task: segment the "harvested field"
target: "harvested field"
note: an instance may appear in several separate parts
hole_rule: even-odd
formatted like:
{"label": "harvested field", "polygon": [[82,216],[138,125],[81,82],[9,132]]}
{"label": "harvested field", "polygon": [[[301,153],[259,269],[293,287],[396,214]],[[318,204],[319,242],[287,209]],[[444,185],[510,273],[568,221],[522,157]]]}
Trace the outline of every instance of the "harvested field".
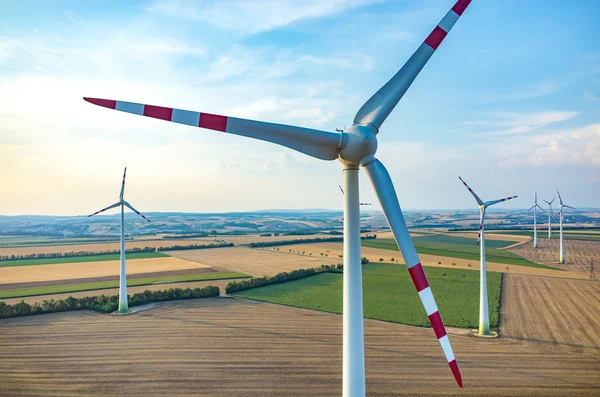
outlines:
{"label": "harvested field", "polygon": [[[120,261],[105,261],[103,262],[88,262],[46,265],[10,267],[1,267],[0,270],[1,289],[3,284],[24,283],[40,282],[58,280],[67,280],[81,278],[92,278],[119,275]],[[178,258],[168,257],[145,259],[135,259],[127,261],[127,274],[147,273],[189,269],[201,269],[209,266],[200,263],[183,260]]]}
{"label": "harvested field", "polygon": [[[156,308],[124,317],[104,315],[87,311],[42,315],[0,321],[0,395],[81,396],[127,395],[132,396],[198,395],[209,396],[332,396],[341,394],[341,316],[236,299],[212,298],[159,304]],[[453,335],[451,339],[463,374],[465,391],[456,386],[432,330],[365,320],[367,392],[369,396],[405,395],[410,396],[452,395],[489,396],[590,396],[598,393],[600,364],[597,358],[550,350],[537,343],[500,339],[492,341]]]}
{"label": "harvested field", "polygon": [[[239,272],[259,277],[267,275],[273,275],[281,272],[320,266],[322,264],[336,264],[342,262],[337,256],[326,258],[319,256],[298,255],[289,253],[288,246],[280,246],[280,250],[272,249],[254,249],[243,247],[237,247],[214,249],[173,251],[168,251],[170,255],[190,261],[195,261],[219,269]],[[306,247],[306,244],[300,244],[299,247]]]}
{"label": "harvested field", "polygon": [[600,267],[600,241],[564,240],[566,264],[558,264],[559,256],[559,246],[560,242],[557,234],[551,241],[538,235],[538,240],[539,248],[533,248],[533,243],[507,249],[509,251],[533,261],[577,273],[582,275],[589,276],[591,259],[593,259],[597,269]]}
{"label": "harvested field", "polygon": [[[488,271],[503,272],[523,274],[536,274],[549,276],[573,278],[586,278],[581,274],[565,271],[504,264],[492,262],[486,262]],[[470,260],[454,258],[442,256],[419,254],[419,258],[424,266],[430,266],[479,270],[479,260]],[[341,261],[343,260],[338,256],[343,254],[343,245],[340,243],[315,243],[311,244],[302,244],[285,246],[286,249],[290,249],[301,252],[304,250],[320,257],[321,252],[329,254],[329,258],[334,257]],[[391,257],[403,264],[403,259],[400,252],[383,249],[367,247],[362,247],[362,256],[366,257],[372,262],[379,262],[380,257],[384,259],[384,262],[391,263]],[[273,251],[272,247],[263,249]],[[453,262],[457,266],[452,266]]]}
{"label": "harvested field", "polygon": [[[89,296],[110,295],[118,295],[120,289],[116,288],[109,288],[105,289],[84,291],[46,295],[39,295],[26,297],[3,299],[0,300],[8,304],[14,304],[23,300],[28,303],[32,304],[36,302],[40,302],[52,299],[56,300],[61,299],[65,299],[71,296],[78,298]],[[148,290],[163,290],[173,288],[202,288],[210,285],[219,287],[222,293],[224,293],[226,285],[230,282],[235,280],[229,279],[224,280],[220,280],[200,281],[150,285],[140,286],[128,286],[128,294],[130,295]]]}
{"label": "harvested field", "polygon": [[[503,289],[500,328],[502,337],[543,344],[553,351],[569,351],[600,356],[600,282],[511,274],[505,276]],[[600,361],[597,356],[599,366]]]}
{"label": "harvested field", "polygon": [[[228,236],[208,237],[181,239],[172,239],[142,238],[131,241],[126,241],[126,249],[134,248],[155,247],[171,247],[177,245],[208,244],[213,243],[217,240],[223,240],[239,245],[248,244],[252,242],[284,241],[300,239],[321,238],[336,237],[328,234],[316,234],[314,235],[292,236],[279,236],[261,237],[257,235]],[[63,245],[54,245],[35,246],[4,248],[0,248],[0,255],[26,255],[28,254],[82,251],[97,252],[120,249],[119,241],[105,243],[94,243]],[[56,240],[57,244],[61,240]]]}

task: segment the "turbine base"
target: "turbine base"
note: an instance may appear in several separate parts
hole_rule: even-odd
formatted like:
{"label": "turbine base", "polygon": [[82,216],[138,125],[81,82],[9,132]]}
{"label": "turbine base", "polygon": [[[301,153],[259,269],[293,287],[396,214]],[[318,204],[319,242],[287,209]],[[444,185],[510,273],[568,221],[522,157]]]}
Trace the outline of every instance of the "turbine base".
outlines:
{"label": "turbine base", "polygon": [[477,337],[482,338],[498,338],[499,336],[497,332],[492,331],[491,330],[490,335],[485,335],[479,334],[479,330],[477,329],[473,329],[469,334],[469,336]]}

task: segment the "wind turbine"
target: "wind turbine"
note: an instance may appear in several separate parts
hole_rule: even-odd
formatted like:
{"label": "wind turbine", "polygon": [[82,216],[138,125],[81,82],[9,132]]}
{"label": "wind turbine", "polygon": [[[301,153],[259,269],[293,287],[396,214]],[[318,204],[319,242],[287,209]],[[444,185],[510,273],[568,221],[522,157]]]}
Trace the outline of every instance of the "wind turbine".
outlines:
{"label": "wind turbine", "polygon": [[343,396],[365,396],[363,306],[358,173],[360,165],[364,168],[371,181],[384,212],[385,216],[403,256],[414,284],[457,383],[462,388],[461,375],[441,317],[405,222],[391,178],[383,164],[375,156],[377,145],[377,136],[383,123],[406,92],[414,80],[472,0],[458,0],[451,9],[399,71],[360,108],[351,127],[343,131],[330,132],[287,125],[268,123],[218,115],[129,102],[92,98],[83,98],[89,102],[107,108],[231,134],[244,136],[281,145],[321,160],[340,160],[344,168],[344,219],[343,330]]}
{"label": "wind turbine", "polygon": [[559,211],[560,233],[560,252],[559,263],[564,265],[565,261],[564,245],[563,230],[563,208],[568,208],[575,209],[575,208],[564,204],[561,197],[559,192],[557,188],[557,192],[559,200]]}
{"label": "wind turbine", "polygon": [[539,206],[537,202],[537,192],[535,192],[535,196],[534,205],[530,208],[528,210],[529,212],[532,208],[534,211],[533,219],[534,221],[534,233],[533,244],[534,248],[538,248],[537,229],[537,221],[536,208],[541,208],[539,209],[544,210]]}
{"label": "wind turbine", "polygon": [[556,197],[549,202],[545,200],[544,200],[548,205],[548,239],[551,239],[552,237],[551,224],[552,208],[552,204]]}
{"label": "wind turbine", "polygon": [[126,172],[126,168],[125,166],[120,194],[118,202],[88,216],[91,217],[98,214],[119,206],[121,207],[121,219],[120,224],[121,228],[120,245],[120,272],[119,295],[119,302],[118,313],[128,313],[128,301],[126,277],[125,251],[124,230],[124,207],[126,206],[147,221],[150,222],[149,219],[138,211],[126,201],[123,199],[125,186]]}
{"label": "wind turbine", "polygon": [[485,251],[484,222],[485,214],[487,207],[516,198],[518,196],[513,196],[491,201],[483,202],[476,194],[459,175],[460,180],[473,196],[477,202],[480,212],[480,222],[477,243],[480,247],[480,308],[479,329],[478,334],[484,336],[491,336],[490,330],[488,306],[486,269]]}

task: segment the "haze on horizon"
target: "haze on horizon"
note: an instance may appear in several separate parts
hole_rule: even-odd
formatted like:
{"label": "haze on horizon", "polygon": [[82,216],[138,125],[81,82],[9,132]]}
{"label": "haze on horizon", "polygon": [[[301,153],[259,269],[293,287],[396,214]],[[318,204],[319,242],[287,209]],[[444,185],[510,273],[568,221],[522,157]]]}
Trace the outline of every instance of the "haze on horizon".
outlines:
{"label": "haze on horizon", "polygon": [[[273,144],[109,111],[83,102],[82,96],[103,97],[330,130],[350,125],[359,107],[399,69],[451,6],[455,0],[397,1],[372,0],[302,1],[268,1],[192,2],[173,0],[82,2],[67,0],[56,2],[9,2],[3,6],[0,28],[0,215],[32,214],[79,215],[91,213],[117,200],[124,165],[128,167],[126,196],[141,212],[227,212],[279,208],[311,208],[342,209],[342,170],[339,163],[318,161]],[[460,174],[484,201],[517,194],[519,198],[502,205],[503,209],[530,207],[536,189],[540,200],[553,198],[558,187],[565,202],[575,207],[600,207],[600,53],[599,2],[475,0],[440,47],[380,131],[378,156],[390,171],[403,209],[421,210],[432,208],[473,209],[476,203],[457,178]],[[361,199],[379,208],[368,179],[361,176]]]}

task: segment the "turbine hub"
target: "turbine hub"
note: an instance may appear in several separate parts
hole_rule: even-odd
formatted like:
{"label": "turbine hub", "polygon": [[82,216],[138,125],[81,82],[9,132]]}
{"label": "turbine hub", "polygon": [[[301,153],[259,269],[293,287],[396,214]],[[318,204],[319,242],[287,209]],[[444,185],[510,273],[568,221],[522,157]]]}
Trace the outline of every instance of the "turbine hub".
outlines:
{"label": "turbine hub", "polygon": [[346,145],[339,152],[339,157],[342,162],[355,165],[359,165],[364,158],[374,155],[377,149],[377,141],[374,129],[372,127],[360,125],[355,125],[351,127],[344,133],[347,138]]}

